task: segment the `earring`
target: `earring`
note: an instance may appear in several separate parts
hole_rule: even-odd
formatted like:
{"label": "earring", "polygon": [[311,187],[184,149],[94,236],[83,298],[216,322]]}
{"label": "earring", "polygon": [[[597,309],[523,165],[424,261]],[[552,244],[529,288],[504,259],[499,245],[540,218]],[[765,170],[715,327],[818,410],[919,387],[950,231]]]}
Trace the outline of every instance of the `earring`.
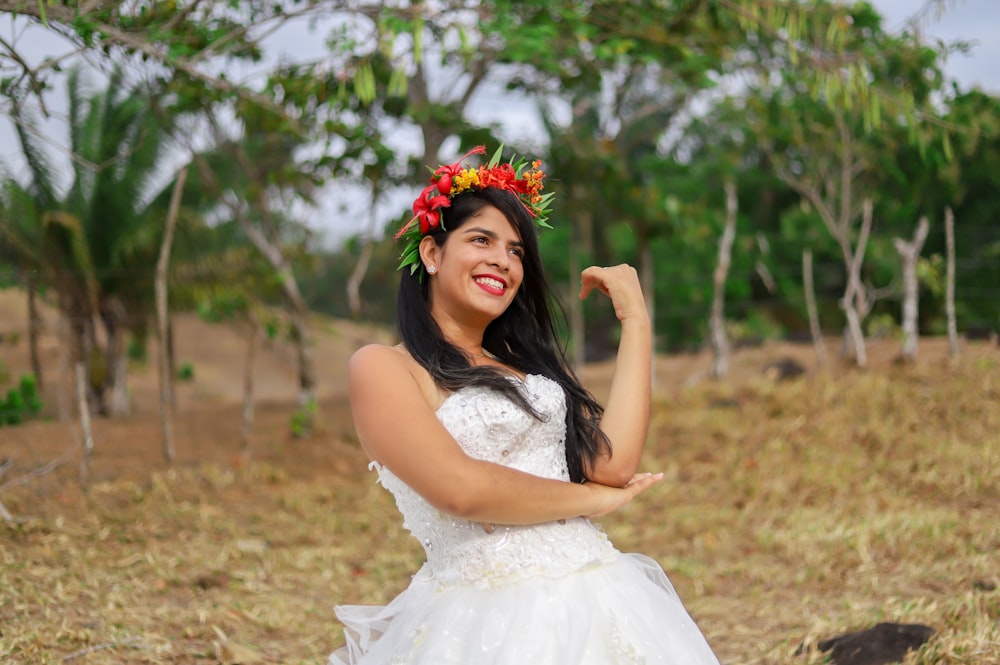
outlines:
{"label": "earring", "polygon": [[432,274],[436,273],[436,266],[432,265],[431,265],[427,267],[427,273]]}

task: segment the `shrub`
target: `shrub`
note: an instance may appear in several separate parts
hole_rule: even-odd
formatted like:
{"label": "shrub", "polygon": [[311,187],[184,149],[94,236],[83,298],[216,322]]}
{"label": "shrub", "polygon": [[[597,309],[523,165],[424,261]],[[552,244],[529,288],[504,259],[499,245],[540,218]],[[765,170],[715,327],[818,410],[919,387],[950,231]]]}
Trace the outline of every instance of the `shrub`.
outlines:
{"label": "shrub", "polygon": [[181,363],[177,369],[176,376],[177,380],[182,381],[193,381],[195,373],[194,367],[192,363],[188,361]]}
{"label": "shrub", "polygon": [[32,415],[37,415],[42,410],[43,404],[38,389],[36,377],[32,374],[22,375],[19,384],[20,394],[23,400],[26,410]]}
{"label": "shrub", "polygon": [[28,417],[36,416],[41,412],[43,405],[38,391],[36,378],[31,374],[21,376],[18,388],[8,390],[5,399],[0,399],[0,425],[13,425],[23,423]]}
{"label": "shrub", "polygon": [[25,410],[24,401],[19,391],[14,389],[9,390],[3,407],[0,412],[2,412],[4,424],[10,425],[21,424]]}
{"label": "shrub", "polygon": [[127,350],[127,356],[130,361],[144,364],[148,360],[147,347],[144,340],[140,340],[133,337],[129,339]]}
{"label": "shrub", "polygon": [[290,429],[294,438],[302,438],[311,434],[311,429],[315,416],[318,411],[318,405],[315,399],[312,399],[307,402],[296,409],[290,417]]}

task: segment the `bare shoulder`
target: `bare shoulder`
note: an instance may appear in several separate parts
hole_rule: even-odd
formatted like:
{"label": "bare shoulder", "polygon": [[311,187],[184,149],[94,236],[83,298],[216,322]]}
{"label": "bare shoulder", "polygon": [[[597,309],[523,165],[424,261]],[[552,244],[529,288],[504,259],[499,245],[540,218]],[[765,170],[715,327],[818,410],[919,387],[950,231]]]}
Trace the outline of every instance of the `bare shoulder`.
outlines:
{"label": "bare shoulder", "polygon": [[350,358],[348,367],[349,387],[353,399],[367,395],[379,395],[383,398],[390,398],[402,391],[418,390],[432,407],[437,400],[437,389],[432,379],[425,369],[417,363],[403,347],[378,344],[371,344],[360,348]]}
{"label": "bare shoulder", "polygon": [[350,373],[390,369],[396,369],[405,368],[408,364],[413,362],[404,349],[398,346],[392,346],[380,344],[369,344],[360,348],[353,353],[349,361],[349,369]]}

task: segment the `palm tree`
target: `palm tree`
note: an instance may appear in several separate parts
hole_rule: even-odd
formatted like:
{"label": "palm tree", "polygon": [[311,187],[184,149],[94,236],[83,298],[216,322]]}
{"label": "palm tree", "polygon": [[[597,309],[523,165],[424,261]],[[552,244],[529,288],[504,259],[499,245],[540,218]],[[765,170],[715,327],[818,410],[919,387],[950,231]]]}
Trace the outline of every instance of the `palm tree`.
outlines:
{"label": "palm tree", "polygon": [[41,330],[41,321],[37,306],[38,282],[38,265],[37,254],[30,249],[38,245],[31,236],[35,229],[25,224],[25,220],[31,219],[34,212],[34,202],[29,193],[13,179],[8,179],[0,183],[0,263],[11,265],[24,284],[27,295],[27,305],[29,316],[28,336],[32,370],[40,388],[44,384],[38,348],[38,336]]}
{"label": "palm tree", "polygon": [[[57,294],[59,308],[70,324],[73,360],[87,363],[97,411],[122,416],[130,411],[127,387],[126,335],[131,331],[143,335],[154,310],[153,272],[164,213],[159,209],[163,200],[152,184],[162,171],[169,129],[151,112],[150,97],[142,91],[125,88],[122,72],[114,71],[105,90],[86,98],[78,71],[72,71],[68,79],[72,181],[66,194],[58,196],[54,169],[48,164],[33,127],[32,119],[22,114],[17,125],[20,145],[31,176],[30,184],[20,187],[8,183],[8,200],[31,214],[0,217],[0,231],[25,264],[38,266],[42,280]],[[97,324],[104,328],[105,347],[98,347]]]}

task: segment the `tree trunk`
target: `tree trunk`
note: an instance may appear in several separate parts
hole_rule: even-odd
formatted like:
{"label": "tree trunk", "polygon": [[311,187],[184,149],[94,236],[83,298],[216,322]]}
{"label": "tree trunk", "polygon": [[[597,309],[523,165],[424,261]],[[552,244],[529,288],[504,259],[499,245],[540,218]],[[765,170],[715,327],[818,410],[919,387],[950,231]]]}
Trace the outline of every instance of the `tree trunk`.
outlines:
{"label": "tree trunk", "polygon": [[767,266],[766,260],[769,259],[770,251],[769,244],[766,237],[763,233],[758,232],[755,237],[760,254],[758,259],[755,264],[755,270],[762,281],[769,294],[776,294],[778,290],[777,284]]}
{"label": "tree trunk", "polygon": [[569,306],[570,330],[572,345],[572,360],[575,371],[580,372],[586,360],[585,339],[586,335],[583,310],[584,304],[579,297],[579,288],[578,277],[582,270],[580,263],[580,247],[579,230],[571,227],[570,234],[570,246],[568,267],[569,275],[569,287],[567,295]]}
{"label": "tree trunk", "polygon": [[98,370],[93,366],[96,344],[96,335],[91,311],[84,304],[69,296],[65,296],[60,292],[60,308],[66,321],[69,343],[69,363],[74,366],[78,363],[83,363],[85,370],[87,403],[91,409],[97,408],[98,412],[103,412],[103,404],[101,396],[96,389],[94,375]]}
{"label": "tree trunk", "polygon": [[[584,206],[577,206],[580,210],[578,222],[570,226],[569,279],[569,290],[568,294],[570,329],[572,344],[572,359],[575,370],[579,371],[586,362],[586,333],[584,311],[584,304],[579,297],[579,279],[583,269],[582,260],[593,261],[593,228],[591,212]],[[581,185],[575,185],[571,191],[574,200],[579,201],[585,195],[580,190]]]}
{"label": "tree trunk", "polygon": [[[256,227],[246,214],[246,210],[239,206],[230,206],[233,215],[252,243],[268,261],[277,274],[286,308],[291,323],[296,352],[299,380],[299,389],[297,397],[298,409],[295,419],[294,435],[303,437],[312,434],[316,379],[313,355],[313,340],[309,324],[309,311],[298,287],[294,272],[281,247],[277,225],[270,211],[266,188],[266,179],[258,174],[245,151],[238,145],[234,145],[234,155],[245,172],[256,184],[256,210],[261,216],[266,233]],[[195,159],[200,168],[202,177],[211,180],[214,176],[203,158],[196,155]]]}
{"label": "tree trunk", "polygon": [[254,418],[254,368],[256,351],[258,344],[260,332],[259,320],[251,310],[248,317],[250,328],[250,333],[245,357],[243,402],[241,434],[241,444],[244,457],[248,456],[252,445],[252,434]]}
{"label": "tree trunk", "polygon": [[315,385],[316,387],[313,341],[309,321],[309,312],[303,300],[299,297],[291,314],[299,372],[299,390],[297,398],[297,427],[292,430],[295,437],[304,438],[311,436],[315,421],[314,414],[316,407]]}
{"label": "tree trunk", "polygon": [[655,315],[655,277],[654,260],[651,245],[651,239],[645,228],[639,227],[637,235],[637,242],[639,246],[639,278],[650,322],[652,346],[650,376],[652,388],[656,389],[656,369],[655,365],[657,342],[657,331]]}
{"label": "tree trunk", "polygon": [[377,202],[380,196],[381,189],[378,175],[372,174],[370,183],[371,187],[368,227],[365,231],[363,237],[363,246],[357,263],[348,280],[346,289],[352,318],[356,320],[360,319],[362,315],[362,302],[360,294],[360,288],[368,269],[373,251],[373,238],[377,224],[377,218],[375,212]]}
{"label": "tree trunk", "polygon": [[83,453],[81,459],[80,476],[82,484],[86,484],[89,477],[90,463],[94,447],[94,442],[91,429],[90,412],[88,401],[88,382],[87,369],[85,363],[78,360],[75,364],[74,384],[78,411],[83,439]]}
{"label": "tree trunk", "polygon": [[852,253],[846,234],[839,239],[847,268],[847,283],[841,305],[844,310],[847,321],[848,339],[858,367],[866,367],[867,361],[864,337],[859,314],[859,304],[864,292],[864,286],[861,282],[860,271],[873,219],[873,202],[869,199],[864,200],[862,224],[857,245]]}
{"label": "tree trunk", "polygon": [[946,310],[949,345],[949,354],[954,357],[958,355],[959,349],[954,297],[955,285],[955,251],[954,228],[954,215],[951,208],[947,206],[945,220],[947,264],[946,271]]}
{"label": "tree trunk", "polygon": [[723,378],[728,372],[729,348],[725,327],[724,303],[725,297],[725,286],[731,260],[731,251],[735,236],[738,206],[737,191],[733,181],[727,181],[725,185],[726,207],[726,217],[724,229],[719,241],[718,261],[713,276],[713,299],[710,318],[710,337],[714,356],[711,372],[712,378]]}
{"label": "tree trunk", "polygon": [[640,282],[650,320],[654,349],[656,345],[655,304],[655,271],[650,239],[646,233],[641,233],[636,235],[639,245],[640,267],[639,272]]}
{"label": "tree trunk", "polygon": [[360,295],[360,287],[368,268],[373,251],[373,242],[371,238],[367,236],[363,239],[364,244],[358,260],[347,282],[346,288],[352,319],[359,320],[362,315],[362,303]]}
{"label": "tree trunk", "polygon": [[173,324],[168,309],[167,311],[165,351],[167,361],[166,370],[166,381],[165,388],[167,392],[167,400],[171,408],[176,408],[176,396],[175,383],[177,375],[177,369],[175,347],[175,340]]}
{"label": "tree trunk", "polygon": [[159,410],[163,453],[167,462],[172,463],[176,457],[172,433],[173,409],[174,405],[170,346],[171,338],[168,314],[168,296],[167,279],[169,260],[173,237],[187,175],[186,166],[179,173],[173,189],[165,223],[165,229],[156,266],[155,285],[155,293],[158,329],[158,366],[160,390],[159,401]]}
{"label": "tree trunk", "polygon": [[105,381],[109,394],[108,413],[113,417],[123,417],[130,414],[130,401],[128,391],[128,371],[127,348],[125,341],[127,331],[126,326],[126,310],[121,301],[113,297],[101,305],[101,316],[107,335],[106,361],[107,371]]}
{"label": "tree trunk", "polygon": [[39,390],[43,389],[43,378],[38,346],[39,338],[42,328],[42,323],[37,304],[37,289],[36,280],[33,274],[29,273],[26,279],[28,317],[29,323],[28,327],[29,349],[31,367]]}
{"label": "tree trunk", "polygon": [[76,359],[72,358],[73,336],[69,323],[65,315],[60,315],[57,324],[57,331],[60,349],[60,356],[58,373],[57,396],[57,404],[58,420],[64,423],[69,421],[72,416],[72,408],[75,382],[75,378],[72,374]]}
{"label": "tree trunk", "polygon": [[905,361],[911,362],[916,359],[917,354],[919,334],[918,323],[919,294],[917,273],[917,261],[927,236],[929,227],[927,217],[921,217],[911,242],[907,242],[901,238],[894,238],[894,246],[902,261],[904,290],[902,308],[902,330],[903,334],[902,357]]}
{"label": "tree trunk", "polygon": [[803,253],[803,281],[810,331],[819,367],[825,367],[827,363],[826,349],[822,335],[815,295],[815,290],[813,276],[813,263],[811,250],[805,249]]}
{"label": "tree trunk", "polygon": [[301,295],[293,270],[279,247],[269,242],[259,230],[244,216],[240,216],[239,220],[245,231],[257,247],[267,258],[278,274],[281,287],[292,329],[292,338],[295,345],[299,383],[297,399],[298,413],[298,425],[293,433],[298,437],[308,437],[312,433],[316,385],[313,342],[309,320],[309,309]]}

